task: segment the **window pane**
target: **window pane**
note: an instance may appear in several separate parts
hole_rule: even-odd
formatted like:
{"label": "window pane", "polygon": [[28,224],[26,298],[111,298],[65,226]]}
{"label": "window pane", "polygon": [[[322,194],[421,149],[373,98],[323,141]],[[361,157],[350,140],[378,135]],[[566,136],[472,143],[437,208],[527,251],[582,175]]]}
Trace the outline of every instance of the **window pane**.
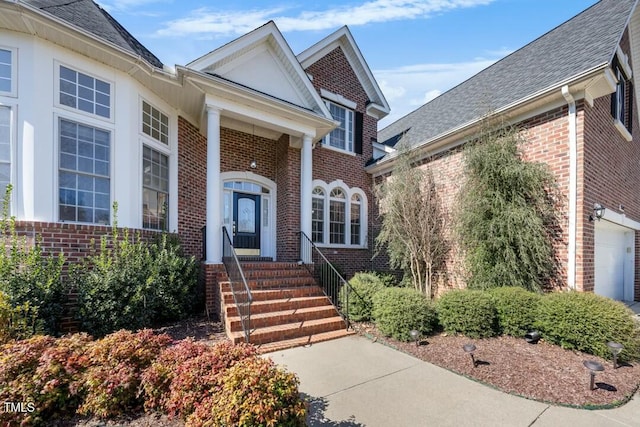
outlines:
{"label": "window pane", "polygon": [[60,91],[59,96],[60,104],[81,110],[85,112],[107,118],[110,118],[110,84],[82,73],[77,72],[66,67],[60,65],[59,86]]}
{"label": "window pane", "polygon": [[360,236],[361,234],[361,230],[360,211],[361,205],[357,203],[352,203],[351,206],[351,230],[350,228],[351,234],[351,244],[356,245],[362,245]]}
{"label": "window pane", "polygon": [[312,197],[312,241],[316,243],[324,243],[324,199],[315,197]]}
{"label": "window pane", "polygon": [[[147,146],[143,146],[143,161],[142,165],[143,181],[143,227],[147,228],[165,230],[167,227],[168,209],[167,211],[168,199],[168,179],[169,173],[168,166],[168,156]],[[225,193],[225,203],[228,203]]]}
{"label": "window pane", "polygon": [[[59,190],[59,218],[63,221],[73,221],[105,224],[109,222],[110,195],[109,170],[110,132],[60,119]],[[97,152],[102,159],[96,159]],[[104,176],[99,177],[95,174]]]}
{"label": "window pane", "polygon": [[142,132],[162,143],[168,144],[168,117],[146,102],[143,102],[142,115]]}
{"label": "window pane", "polygon": [[328,139],[329,145],[338,148],[353,151],[353,111],[347,109],[332,103],[329,103],[329,109],[332,115],[333,119],[340,122],[340,125],[330,133]]}
{"label": "window pane", "polygon": [[330,243],[341,244],[345,244],[345,202],[332,200],[330,202],[329,217],[330,227],[329,231],[330,237]]}

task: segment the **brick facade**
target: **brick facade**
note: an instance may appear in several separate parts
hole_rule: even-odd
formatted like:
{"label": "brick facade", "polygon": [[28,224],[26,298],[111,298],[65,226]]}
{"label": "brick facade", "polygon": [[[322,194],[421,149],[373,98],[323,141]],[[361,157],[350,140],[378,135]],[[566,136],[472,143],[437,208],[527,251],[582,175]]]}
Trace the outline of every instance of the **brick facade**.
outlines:
{"label": "brick facade", "polygon": [[377,119],[366,114],[366,108],[368,97],[340,47],[337,47],[305,70],[313,77],[312,83],[319,93],[322,88],[356,103],[355,111],[363,113],[363,145],[362,154],[349,154],[323,147],[313,150],[313,179],[319,179],[329,183],[340,178],[347,186],[361,188],[366,194],[368,205],[368,237],[366,249],[332,248],[322,249],[329,260],[334,263],[349,277],[358,271],[381,270],[388,269],[386,256],[382,255],[372,259],[375,245],[374,239],[378,229],[375,225],[378,219],[377,204],[372,193],[372,177],[364,171],[365,164],[372,158],[373,152],[372,140],[375,140],[377,133]]}

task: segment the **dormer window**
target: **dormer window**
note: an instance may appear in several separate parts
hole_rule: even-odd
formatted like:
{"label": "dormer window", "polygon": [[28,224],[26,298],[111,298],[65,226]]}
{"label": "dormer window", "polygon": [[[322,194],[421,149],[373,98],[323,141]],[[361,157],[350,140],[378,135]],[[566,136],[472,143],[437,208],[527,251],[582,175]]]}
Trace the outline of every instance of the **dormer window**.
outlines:
{"label": "dormer window", "polygon": [[632,136],[633,108],[633,94],[631,78],[631,70],[628,64],[626,56],[622,53],[618,52],[613,65],[614,73],[617,80],[616,91],[612,94],[611,105],[611,113],[614,119],[614,123],[616,127],[627,140],[631,142]]}

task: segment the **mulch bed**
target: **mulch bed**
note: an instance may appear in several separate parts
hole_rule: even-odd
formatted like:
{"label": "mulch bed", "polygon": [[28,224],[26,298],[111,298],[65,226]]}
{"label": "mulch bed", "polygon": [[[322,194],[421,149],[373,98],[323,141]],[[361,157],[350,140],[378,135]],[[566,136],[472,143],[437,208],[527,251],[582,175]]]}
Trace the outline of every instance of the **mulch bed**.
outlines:
{"label": "mulch bed", "polygon": [[[614,406],[627,401],[638,389],[640,382],[640,362],[625,364],[614,370],[611,360],[605,360],[588,354],[564,349],[541,340],[535,344],[529,344],[525,340],[507,336],[474,340],[466,337],[441,334],[422,339],[417,347],[414,342],[406,343],[384,337],[372,323],[359,323],[354,326],[358,333],[388,345],[425,361],[476,380],[506,392],[547,403],[585,407],[603,407]],[[597,373],[595,380],[597,388],[591,391],[589,370],[582,364],[586,360],[594,360],[600,362],[606,369],[602,372]],[[478,363],[474,368],[470,355],[464,352],[462,346],[468,343],[476,344],[475,358]]]}

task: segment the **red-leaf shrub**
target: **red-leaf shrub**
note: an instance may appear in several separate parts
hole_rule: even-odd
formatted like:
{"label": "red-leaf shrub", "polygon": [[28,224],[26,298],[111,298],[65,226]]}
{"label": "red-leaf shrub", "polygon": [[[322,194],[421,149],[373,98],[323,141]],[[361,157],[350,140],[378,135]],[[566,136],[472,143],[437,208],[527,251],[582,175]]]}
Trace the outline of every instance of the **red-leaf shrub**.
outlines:
{"label": "red-leaf shrub", "polygon": [[208,395],[196,406],[195,412],[188,417],[186,427],[241,426],[267,426],[296,427],[305,425],[306,408],[300,397],[298,388],[299,382],[295,374],[289,373],[278,367],[271,360],[258,357],[252,357],[240,361],[220,375],[220,385],[215,392]]}
{"label": "red-leaf shrub", "polygon": [[144,407],[146,411],[150,411],[167,412],[167,403],[169,396],[170,386],[176,374],[177,369],[188,360],[197,357],[210,350],[210,347],[203,343],[194,342],[192,338],[187,338],[176,343],[176,344],[162,350],[158,357],[143,373],[141,379],[141,392],[144,396]]}
{"label": "red-leaf shrub", "polygon": [[226,341],[215,344],[207,351],[193,358],[188,359],[177,367],[174,378],[170,385],[165,409],[169,416],[179,416],[184,419],[194,411],[197,404],[216,390],[220,383],[220,374],[241,360],[256,356],[257,352],[254,346],[245,343],[235,345]]}
{"label": "red-leaf shrub", "polygon": [[142,404],[142,400],[138,395],[142,372],[149,366],[161,351],[171,343],[171,338],[167,335],[155,335],[152,330],[147,329],[134,333],[124,330],[118,331],[90,344],[87,355],[89,359],[90,366],[82,377],[82,389],[86,394],[84,401],[78,410],[79,414],[94,415],[104,419],[137,410]]}
{"label": "red-leaf shrub", "polygon": [[20,413],[0,412],[0,421],[8,425],[37,425],[46,420],[72,415],[80,403],[82,396],[77,393],[78,381],[89,363],[85,353],[91,337],[85,334],[75,334],[58,339],[47,336],[36,336],[26,340],[14,342],[3,346],[0,351],[0,401],[31,404],[32,412]]}

